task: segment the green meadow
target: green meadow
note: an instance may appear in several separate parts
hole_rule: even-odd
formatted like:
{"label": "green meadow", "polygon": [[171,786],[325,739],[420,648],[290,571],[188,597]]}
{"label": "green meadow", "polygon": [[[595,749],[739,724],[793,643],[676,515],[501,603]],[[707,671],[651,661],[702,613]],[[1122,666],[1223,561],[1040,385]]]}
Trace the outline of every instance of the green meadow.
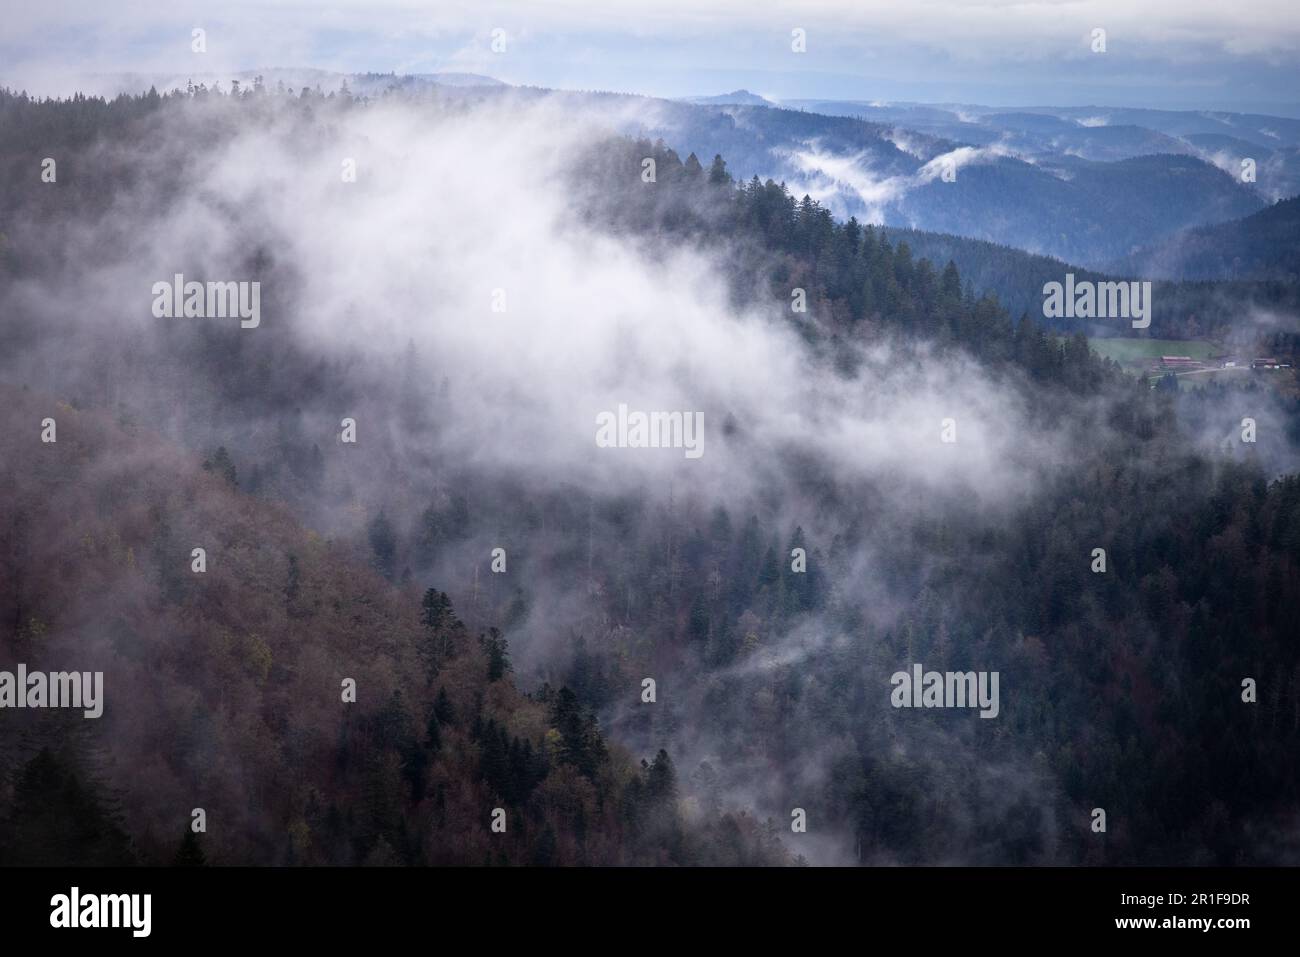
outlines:
{"label": "green meadow", "polygon": [[1218,344],[1200,340],[1181,340],[1146,338],[1089,338],[1089,345],[1094,351],[1103,356],[1122,363],[1137,361],[1168,355],[1173,356],[1186,356],[1203,361],[1213,355],[1222,354],[1223,350]]}

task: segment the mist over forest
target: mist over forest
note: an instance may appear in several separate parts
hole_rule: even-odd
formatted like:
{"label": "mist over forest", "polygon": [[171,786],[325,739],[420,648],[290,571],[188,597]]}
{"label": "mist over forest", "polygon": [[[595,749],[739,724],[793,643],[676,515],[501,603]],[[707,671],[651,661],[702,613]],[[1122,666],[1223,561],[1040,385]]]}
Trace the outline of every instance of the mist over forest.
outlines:
{"label": "mist over forest", "polygon": [[[941,199],[888,216],[853,184],[869,154],[876,186],[962,149],[943,124],[896,145],[903,117],[864,118],[482,86],[290,92],[258,84],[53,100],[0,90],[0,669],[104,672],[103,717],[19,708],[0,716],[0,863],[278,864],[1161,865],[1300,864],[1300,456],[1296,263],[1294,211],[1192,155],[1081,161],[1065,177],[992,150],[955,174],[984,207]],[[1127,321],[1044,319],[1041,288],[1070,270],[1081,278],[1154,280],[1154,324],[1140,337]],[[1177,363],[1143,371],[1106,353],[1107,342],[1208,339],[1247,368],[1186,389]],[[913,668],[998,674],[998,709],[897,707],[892,677]],[[597,422],[622,407],[699,415],[700,450],[603,446]],[[160,315],[158,283],[259,282],[259,316]],[[1159,212],[1105,236],[1091,195],[1138,196]],[[776,151],[771,176],[757,176],[751,143],[789,134],[809,155]],[[984,235],[966,226],[1028,187],[1021,211]],[[1077,234],[1043,219],[1070,202]],[[945,197],[936,177],[908,187]]]}

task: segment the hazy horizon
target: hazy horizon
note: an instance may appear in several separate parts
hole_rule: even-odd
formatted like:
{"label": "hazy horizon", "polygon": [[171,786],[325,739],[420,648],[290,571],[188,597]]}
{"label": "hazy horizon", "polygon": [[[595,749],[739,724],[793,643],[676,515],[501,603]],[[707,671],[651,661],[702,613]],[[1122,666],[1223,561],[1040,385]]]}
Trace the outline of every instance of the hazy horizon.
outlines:
{"label": "hazy horizon", "polygon": [[[704,8],[674,1],[644,11],[629,4],[551,3],[542,8],[517,2],[449,3],[432,10],[407,0],[361,3],[343,0],[311,7],[317,14],[306,18],[297,0],[267,4],[236,0],[217,9],[196,2],[136,1],[129,16],[81,0],[9,11],[8,36],[0,42],[0,83],[41,95],[70,93],[93,74],[219,74],[276,67],[358,73],[477,73],[515,85],[618,92],[669,98],[723,94],[739,89],[780,100],[814,99],[1027,106],[1024,90],[1034,90],[1033,104],[1253,112],[1300,117],[1300,101],[1286,93],[1300,88],[1300,18],[1291,4],[1272,1],[1241,10],[1207,2],[1147,4],[1139,11],[1117,2],[986,4],[933,0],[901,6],[876,3],[777,3],[759,13],[731,1]],[[206,31],[206,51],[191,51],[192,30]],[[1106,30],[1105,53],[1094,51],[1096,29]],[[792,50],[794,30],[803,30],[803,53]]]}

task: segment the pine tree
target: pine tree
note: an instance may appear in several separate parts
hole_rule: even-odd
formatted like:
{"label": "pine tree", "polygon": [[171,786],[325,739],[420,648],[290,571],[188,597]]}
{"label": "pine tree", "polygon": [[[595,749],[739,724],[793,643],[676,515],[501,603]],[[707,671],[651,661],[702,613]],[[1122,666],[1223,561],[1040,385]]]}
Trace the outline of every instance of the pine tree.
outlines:
{"label": "pine tree", "polygon": [[369,538],[373,554],[373,562],[377,570],[387,578],[392,581],[396,556],[396,537],[393,527],[382,508],[369,527]]}
{"label": "pine tree", "polygon": [[511,668],[508,656],[507,641],[494,626],[489,629],[487,636],[481,636],[480,640],[488,656],[488,666],[487,675],[489,683],[501,680]]}
{"label": "pine tree", "polygon": [[206,856],[203,852],[199,835],[190,828],[186,828],[185,833],[173,862],[173,866],[180,867],[201,867],[207,865]]}
{"label": "pine tree", "polygon": [[456,722],[456,716],[454,708],[445,687],[440,688],[434,704],[434,714],[440,725],[449,726],[454,726]]}
{"label": "pine tree", "polygon": [[224,445],[218,448],[210,459],[204,461],[202,466],[204,470],[212,472],[225,480],[233,488],[238,488],[236,469],[232,459]]}
{"label": "pine tree", "polygon": [[646,774],[646,791],[651,800],[662,803],[667,803],[675,799],[677,792],[676,772],[668,754],[665,749],[660,749],[648,767]]}
{"label": "pine tree", "polygon": [[71,760],[43,747],[22,769],[14,786],[13,800],[8,820],[0,834],[0,862],[7,866],[121,866],[135,863],[135,856],[120,821],[96,785],[82,776]]}
{"label": "pine tree", "polygon": [[727,164],[720,154],[716,154],[709,169],[708,180],[710,184],[719,186],[732,184],[732,178],[727,169]]}

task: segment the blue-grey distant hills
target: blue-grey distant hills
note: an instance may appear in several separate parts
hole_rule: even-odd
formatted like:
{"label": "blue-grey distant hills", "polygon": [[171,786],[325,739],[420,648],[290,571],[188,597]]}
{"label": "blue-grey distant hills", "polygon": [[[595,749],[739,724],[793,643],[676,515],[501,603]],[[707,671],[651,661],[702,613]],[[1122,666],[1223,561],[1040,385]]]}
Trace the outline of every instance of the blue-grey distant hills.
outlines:
{"label": "blue-grey distant hills", "polygon": [[795,100],[781,105],[831,115],[850,116],[977,145],[999,144],[1036,160],[1063,157],[1110,161],[1163,153],[1191,154],[1239,177],[1242,159],[1252,158],[1258,167],[1254,189],[1268,202],[1300,193],[1300,120],[1274,116],[1216,111],[1180,111],[1099,107],[1026,107],[1013,110],[954,104],[945,105],[851,101]]}
{"label": "blue-grey distant hills", "polygon": [[739,89],[730,93],[710,96],[695,96],[682,98],[684,102],[700,105],[737,105],[760,106],[773,106],[777,103],[759,95],[743,89]]}
{"label": "blue-grey distant hills", "polygon": [[608,107],[612,121],[624,131],[664,140],[684,156],[693,151],[706,165],[715,153],[725,157],[733,176],[783,181],[793,193],[819,199],[841,217],[982,239],[1096,268],[1181,230],[1245,216],[1264,208],[1269,200],[1258,190],[1190,150],[1173,151],[1164,133],[1143,133],[1157,152],[1101,161],[1063,152],[1021,151],[1009,134],[1005,141],[943,136],[933,123],[925,130],[807,111],[764,106],[708,105],[641,99],[629,114],[629,97],[586,95],[589,105]]}
{"label": "blue-grey distant hills", "polygon": [[[552,99],[563,113],[603,114],[612,130],[668,144],[684,158],[693,151],[704,165],[721,153],[734,177],[782,182],[795,196],[810,195],[842,218],[987,241],[1095,269],[1112,268],[1139,253],[1146,268],[1176,269],[1161,244],[1192,229],[1244,218],[1300,191],[1300,120],[1252,114],[1089,107],[993,108],[973,105],[804,100],[776,104],[746,89],[674,100],[624,94],[519,88],[473,73],[343,73],[275,68],[206,77],[117,77],[105,82],[119,90],[183,87],[189,82],[262,83],[275,88],[348,91],[359,97],[431,93],[444,97]],[[1246,161],[1254,165],[1254,181],[1242,173]]]}

